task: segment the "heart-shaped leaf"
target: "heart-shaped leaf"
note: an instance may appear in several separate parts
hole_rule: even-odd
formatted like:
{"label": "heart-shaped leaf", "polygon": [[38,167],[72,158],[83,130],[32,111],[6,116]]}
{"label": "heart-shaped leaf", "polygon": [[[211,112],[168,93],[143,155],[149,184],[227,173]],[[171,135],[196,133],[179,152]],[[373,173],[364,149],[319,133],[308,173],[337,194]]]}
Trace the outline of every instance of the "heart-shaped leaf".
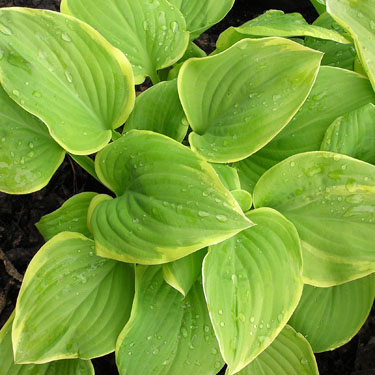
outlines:
{"label": "heart-shaped leaf", "polygon": [[354,41],[358,56],[371,82],[374,89],[375,89],[375,51],[374,47],[375,39],[375,4],[374,0],[327,0],[327,12],[345,29],[349,32]]}
{"label": "heart-shaped leaf", "polygon": [[128,58],[132,65],[136,84],[141,84],[148,75],[155,83],[159,81],[157,70],[170,66],[182,57],[186,49],[189,39],[185,20],[180,11],[166,0],[108,0],[104,1],[88,0],[63,0],[61,4],[61,11],[74,16],[86,22],[97,29],[111,44],[122,51]]}
{"label": "heart-shaped leaf", "polygon": [[202,263],[203,259],[207,253],[207,249],[202,249],[183,258],[177,260],[173,262],[167,263],[163,265],[163,276],[165,281],[170,285],[180,292],[185,297],[194,283],[201,274],[202,268]]}
{"label": "heart-shaped leaf", "polygon": [[334,152],[351,156],[369,163],[375,164],[375,107],[371,102],[369,104],[336,119],[327,130],[321,146],[321,150]]}
{"label": "heart-shaped leaf", "polygon": [[14,313],[13,313],[0,331],[0,369],[2,374],[11,375],[79,375],[94,375],[94,369],[90,361],[77,359],[69,360],[61,360],[45,363],[47,364],[22,364],[24,365],[15,364],[13,358],[13,353],[11,336],[12,330],[12,325],[14,318]]}
{"label": "heart-shaped leaf", "polygon": [[269,10],[258,17],[253,19],[238,27],[231,27],[224,31],[219,37],[217,43],[217,52],[223,51],[235,43],[245,38],[275,36],[286,37],[309,36],[327,40],[335,41],[341,43],[350,43],[350,41],[336,31],[315,25],[311,25],[307,23],[301,14],[297,13],[292,13],[286,14],[282,11],[278,10]]}
{"label": "heart-shaped leaf", "polygon": [[131,317],[118,338],[116,349],[116,361],[121,375],[137,375],[141,374],[170,375],[185,374],[187,366],[194,372],[200,375],[214,375],[223,367],[223,363],[218,346],[209,318],[201,283],[196,282],[184,300],[179,292],[164,282],[160,266],[137,266],[136,273],[136,290]]}
{"label": "heart-shaped leaf", "polygon": [[56,170],[61,164],[64,158],[65,153],[50,136],[45,125],[36,118],[24,110],[11,99],[0,85],[0,184],[0,190],[9,194],[24,194],[36,191],[46,186]]}
{"label": "heart-shaped leaf", "polygon": [[87,226],[87,218],[88,210],[91,200],[98,194],[91,192],[85,192],[73,196],[65,202],[64,202],[62,206],[50,214],[44,215],[36,225],[36,226],[46,241],[47,241],[60,232],[67,231],[80,233],[87,237],[91,238],[92,236]]}
{"label": "heart-shaped leaf", "polygon": [[234,3],[234,0],[207,0],[203,1],[199,0],[170,0],[170,3],[174,4],[182,13],[185,18],[187,26],[187,29],[190,33],[190,39],[195,39],[202,33],[210,27],[222,20],[232,7]]}
{"label": "heart-shaped leaf", "polygon": [[136,100],[135,108],[124,126],[124,132],[134,129],[145,130],[150,130],[170,137],[181,143],[187,132],[188,124],[178,96],[176,79],[171,81],[161,82],[148,89],[139,96]]}
{"label": "heart-shaped leaf", "polygon": [[304,335],[310,343],[314,352],[319,352],[332,350],[347,343],[358,331],[364,323],[371,309],[374,300],[375,292],[375,274],[334,287],[324,288],[315,287],[305,284],[302,296],[298,306],[290,320],[289,324]]}
{"label": "heart-shaped leaf", "polygon": [[307,100],[293,119],[273,140],[256,153],[248,158],[243,162],[234,164],[235,168],[239,169],[239,175],[242,182],[245,173],[248,186],[253,187],[261,175],[267,170],[279,162],[294,154],[309,151],[319,150],[326,131],[329,126],[336,118],[371,102],[375,103],[375,96],[371,86],[369,80],[356,73],[334,67],[321,67],[317,79]]}
{"label": "heart-shaped leaf", "polygon": [[[262,39],[244,39],[220,54],[205,58],[191,59],[184,63],[178,78],[178,88],[181,102],[193,131],[189,137],[191,148],[209,161],[221,163],[244,159],[268,143],[291,119],[306,99],[315,80],[322,54],[285,39],[277,38],[266,38]],[[241,133],[241,142],[237,137]],[[273,63],[276,58],[279,64]]]}
{"label": "heart-shaped leaf", "polygon": [[26,272],[17,302],[15,319],[13,325],[12,339],[16,363],[42,363],[65,358],[77,358],[88,359],[106,354],[114,350],[117,337],[129,317],[134,293],[134,272],[132,266],[99,257],[94,254],[94,242],[78,233],[64,232],[55,236],[44,245],[32,260]]}
{"label": "heart-shaped leaf", "polygon": [[375,254],[374,241],[375,219],[375,166],[340,154],[319,151],[295,155],[281,162],[262,175],[254,189],[254,207],[273,207],[294,223],[301,239],[304,267],[303,271],[305,283],[326,287],[344,283],[369,274],[375,271]]}
{"label": "heart-shaped leaf", "polygon": [[302,335],[298,333],[291,327],[286,325],[271,345],[263,352],[251,363],[244,369],[237,374],[240,375],[281,375],[285,374],[292,375],[319,375],[317,364],[313,352],[309,343]]}
{"label": "heart-shaped leaf", "polygon": [[109,145],[96,156],[96,171],[102,182],[117,194],[118,198],[100,203],[94,211],[91,219],[97,254],[122,261],[146,264],[166,263],[183,257],[207,246],[224,240],[253,224],[244,216],[238,204],[228,190],[223,186],[213,168],[187,147],[163,135],[147,131],[132,130],[126,135]]}
{"label": "heart-shaped leaf", "polygon": [[264,350],[268,347],[288,321],[299,301],[303,289],[302,274],[302,260],[300,244],[297,232],[294,226],[280,214],[274,210],[267,208],[263,208],[258,210],[250,211],[247,215],[256,225],[217,245],[210,247],[208,254],[203,261],[203,284],[212,323],[218,339],[223,357],[229,367],[228,375],[236,373],[245,367]]}
{"label": "heart-shaped leaf", "polygon": [[88,25],[72,17],[55,12],[44,10],[21,8],[2,8],[0,12],[0,76],[2,85],[12,99],[29,112],[41,119],[47,126],[51,135],[63,148],[74,154],[90,154],[103,148],[111,138],[111,130],[122,125],[131,111],[134,104],[134,83],[130,64],[123,54],[108,43],[101,35]]}

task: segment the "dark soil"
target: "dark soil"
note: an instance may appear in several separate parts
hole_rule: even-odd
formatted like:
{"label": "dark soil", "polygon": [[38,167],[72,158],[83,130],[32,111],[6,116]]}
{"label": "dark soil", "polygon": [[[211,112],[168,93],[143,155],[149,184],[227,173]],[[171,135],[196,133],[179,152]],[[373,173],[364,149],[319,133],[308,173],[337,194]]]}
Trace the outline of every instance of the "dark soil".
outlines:
{"label": "dark soil", "polygon": [[[0,327],[4,324],[14,309],[23,274],[32,257],[43,244],[43,240],[34,225],[42,216],[56,209],[65,201],[74,194],[85,191],[106,192],[106,189],[67,157],[62,165],[47,186],[39,192],[23,196],[12,196],[0,193]],[[375,308],[372,312],[366,323],[357,336],[347,344],[335,351],[318,354],[317,359],[321,375],[375,375]],[[318,16],[308,0],[236,0],[235,6],[225,19],[218,25],[212,28],[201,37],[198,42],[201,47],[209,52],[213,49],[218,34],[230,26],[237,26],[269,9],[280,9],[286,12],[301,12],[308,21],[312,22]],[[0,0],[0,7],[17,6],[49,9],[58,11],[60,0]],[[97,375],[112,375],[118,373],[115,364],[113,354],[93,360]]]}

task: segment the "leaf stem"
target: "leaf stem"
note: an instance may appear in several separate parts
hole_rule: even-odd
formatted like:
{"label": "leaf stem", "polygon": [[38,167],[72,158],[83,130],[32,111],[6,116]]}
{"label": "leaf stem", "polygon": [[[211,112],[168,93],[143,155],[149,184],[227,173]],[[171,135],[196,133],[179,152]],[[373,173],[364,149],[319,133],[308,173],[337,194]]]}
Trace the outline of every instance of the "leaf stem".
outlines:
{"label": "leaf stem", "polygon": [[85,155],[74,155],[70,153],[67,154],[79,165],[98,181],[101,183],[101,182],[95,171],[95,164],[93,160],[89,157]]}

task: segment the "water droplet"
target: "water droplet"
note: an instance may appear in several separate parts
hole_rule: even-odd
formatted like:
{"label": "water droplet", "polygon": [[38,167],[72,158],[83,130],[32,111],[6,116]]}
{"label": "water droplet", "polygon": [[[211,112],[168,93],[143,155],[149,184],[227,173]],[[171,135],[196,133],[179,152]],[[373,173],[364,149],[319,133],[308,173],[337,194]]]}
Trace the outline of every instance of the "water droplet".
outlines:
{"label": "water droplet", "polygon": [[283,319],[283,314],[279,314],[277,318],[280,323]]}
{"label": "water droplet", "polygon": [[65,72],[65,76],[68,82],[71,83],[73,82],[73,80],[72,76],[70,72],[66,70]]}
{"label": "water droplet", "polygon": [[0,23],[0,32],[4,34],[4,35],[11,36],[13,33],[11,29],[4,25],[5,24]]}
{"label": "water droplet", "polygon": [[71,42],[71,38],[68,33],[65,32],[61,34],[62,41],[63,40],[67,42]]}
{"label": "water droplet", "polygon": [[219,315],[222,315],[223,314],[223,310],[220,309],[218,312]]}
{"label": "water droplet", "polygon": [[215,361],[215,367],[216,369],[220,369],[222,366],[221,362],[217,361],[216,363]]}
{"label": "water droplet", "polygon": [[186,338],[188,335],[187,329],[184,327],[181,328],[181,333],[184,338]]}
{"label": "water droplet", "polygon": [[221,328],[222,327],[226,326],[225,325],[225,324],[222,320],[220,323]]}
{"label": "water droplet", "polygon": [[215,355],[219,352],[214,348],[212,348],[211,351],[212,354]]}
{"label": "water droplet", "polygon": [[155,348],[152,352],[153,355],[157,355],[159,353],[159,349],[157,348]]}
{"label": "water droplet", "polygon": [[34,146],[35,145],[31,142],[30,141],[28,145],[29,147],[30,148],[32,149]]}
{"label": "water droplet", "polygon": [[308,364],[308,360],[304,358],[302,358],[300,362],[301,362],[302,365],[306,366]]}
{"label": "water droplet", "polygon": [[255,319],[255,317],[251,317],[250,320],[251,323],[254,323]]}
{"label": "water droplet", "polygon": [[243,313],[240,313],[239,316],[239,320],[244,323],[245,321],[245,317]]}
{"label": "water droplet", "polygon": [[41,97],[41,93],[37,91],[33,91],[32,95],[35,97]]}
{"label": "water droplet", "polygon": [[177,22],[173,21],[174,22],[171,22],[170,26],[172,30],[172,32],[176,32],[178,30],[178,26]]}
{"label": "water droplet", "polygon": [[162,362],[163,367],[164,366],[168,364],[169,362],[170,361],[166,360]]}
{"label": "water droplet", "polygon": [[134,218],[133,221],[133,223],[138,223],[139,221],[139,219],[138,218]]}
{"label": "water droplet", "polygon": [[295,162],[293,160],[291,163],[290,161],[290,166],[293,167],[295,166]]}
{"label": "water droplet", "polygon": [[216,215],[216,219],[221,222],[225,222],[227,221],[227,217],[224,215]]}
{"label": "water droplet", "polygon": [[143,27],[146,32],[149,28],[149,23],[146,19],[143,23]]}
{"label": "water droplet", "polygon": [[210,214],[208,212],[204,211],[199,211],[198,214],[200,217],[208,217]]}
{"label": "water droplet", "polygon": [[17,90],[13,90],[13,94],[18,97],[19,95],[19,91]]}
{"label": "water droplet", "polygon": [[234,285],[237,285],[238,281],[237,275],[236,274],[232,274],[231,279],[232,277],[232,281]]}
{"label": "water droplet", "polygon": [[147,339],[149,342],[152,338],[152,336],[148,336]]}

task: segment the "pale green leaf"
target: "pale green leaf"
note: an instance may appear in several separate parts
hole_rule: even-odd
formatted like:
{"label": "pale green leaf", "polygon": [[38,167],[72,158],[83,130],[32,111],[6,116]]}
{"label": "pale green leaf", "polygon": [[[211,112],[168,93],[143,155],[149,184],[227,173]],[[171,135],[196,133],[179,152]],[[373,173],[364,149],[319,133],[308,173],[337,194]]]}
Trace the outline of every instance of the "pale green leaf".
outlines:
{"label": "pale green leaf", "polygon": [[158,70],[172,65],[182,57],[186,49],[189,39],[184,17],[178,9],[165,0],[108,0],[104,1],[88,0],[63,0],[61,4],[61,11],[74,16],[86,22],[97,29],[111,44],[122,51],[128,58],[132,65],[136,84],[141,84],[148,75],[155,83],[159,80],[156,73]]}
{"label": "pale green leaf", "polygon": [[332,350],[347,343],[361,328],[370,312],[374,300],[375,292],[375,275],[373,274],[366,277],[333,287],[325,288],[314,287],[306,284],[299,304],[289,322],[297,331],[302,333],[310,343],[314,352],[319,352]]}
{"label": "pale green leaf", "polygon": [[[191,148],[209,161],[222,163],[244,159],[268,143],[291,119],[306,99],[315,80],[322,54],[285,39],[279,38],[266,38],[262,39],[244,39],[220,54],[205,58],[187,60],[181,69],[178,79],[178,88],[181,102],[193,131],[189,137]],[[279,64],[273,64],[276,58]]]}
{"label": "pale green leaf", "polygon": [[374,46],[375,40],[375,0],[326,0],[327,11],[344,29],[348,31],[354,41],[357,53],[362,65],[370,80],[374,89],[375,89],[375,50]]}
{"label": "pale green leaf", "polygon": [[304,264],[303,272],[305,283],[326,287],[344,283],[369,274],[375,271],[375,246],[374,242],[375,220],[375,166],[343,155],[327,152],[319,151],[295,155],[281,162],[265,173],[259,180],[254,190],[254,207],[273,207],[294,223],[301,239]]}
{"label": "pale green leaf", "polygon": [[134,302],[130,319],[119,336],[116,347],[116,361],[121,375],[138,375],[143,374],[166,375],[187,374],[214,375],[222,368],[224,363],[220,355],[218,344],[211,325],[203,293],[202,286],[197,280],[185,299],[179,292],[164,282],[160,266],[137,266],[136,275],[136,290]]}
{"label": "pale green leaf", "polygon": [[44,215],[36,225],[36,226],[46,241],[47,241],[60,232],[67,231],[80,233],[88,237],[92,237],[87,225],[87,215],[89,206],[91,201],[97,194],[92,192],[85,192],[76,195],[64,202],[62,206],[50,214]]}
{"label": "pale green leaf", "polygon": [[240,183],[239,177],[235,168],[233,168],[227,165],[221,164],[211,164],[224,186],[229,190],[237,190],[241,188]]}
{"label": "pale green leaf", "polygon": [[245,212],[249,210],[251,208],[252,204],[252,198],[251,194],[247,191],[245,190],[239,189],[237,190],[232,190],[231,193],[239,204],[243,212]]}
{"label": "pale green leaf", "polygon": [[286,325],[271,345],[263,352],[249,365],[244,369],[237,374],[239,375],[319,375],[317,364],[309,342],[299,333],[298,333],[291,327]]}
{"label": "pale green leaf", "polygon": [[14,318],[14,313],[13,313],[0,331],[0,368],[1,374],[8,375],[94,375],[94,369],[90,361],[81,360],[79,359],[54,361],[43,364],[29,364],[19,365],[14,363],[11,337],[12,329],[12,325]]}
{"label": "pale green leaf", "polygon": [[233,374],[241,370],[269,346],[288,321],[297,305],[301,295],[303,286],[302,277],[302,262],[301,249],[297,231],[294,226],[279,213],[269,208],[264,208],[250,211],[247,215],[256,225],[217,245],[210,247],[208,254],[203,261],[203,284],[212,323],[225,361],[229,367],[228,374]]}
{"label": "pale green leaf", "polygon": [[311,25],[307,23],[301,14],[297,13],[290,13],[286,14],[282,11],[278,10],[269,10],[258,17],[253,19],[238,27],[231,27],[220,34],[217,43],[217,51],[221,52],[240,40],[246,38],[278,36],[283,37],[311,36],[322,39],[335,41],[341,43],[350,43],[350,41],[336,31],[315,25]]}
{"label": "pale green leaf", "polygon": [[[356,52],[353,44],[344,44],[329,40],[325,40],[311,37],[305,37],[305,46],[324,52],[324,55],[322,61],[322,65],[326,65],[340,67],[345,69],[354,70],[354,61],[356,54]],[[319,26],[335,30],[341,34],[344,34],[344,30],[338,25],[328,13],[324,13],[314,21],[313,25]]]}
{"label": "pale green leaf", "polygon": [[0,190],[9,194],[25,194],[37,191],[46,186],[56,170],[61,164],[64,158],[65,153],[50,136],[47,129],[43,123],[16,104],[6,93],[0,84]]}
{"label": "pale green leaf", "polygon": [[147,131],[132,130],[126,135],[109,145],[96,156],[96,171],[102,182],[117,194],[118,198],[100,203],[94,211],[91,219],[97,254],[122,261],[146,264],[166,263],[183,257],[207,246],[224,240],[253,224],[244,216],[238,204],[228,190],[223,186],[213,168],[205,161],[187,147],[163,135]]}
{"label": "pale green leaf", "polygon": [[148,89],[139,96],[136,100],[135,108],[124,126],[124,133],[132,129],[149,130],[168,136],[181,143],[187,132],[188,124],[178,96],[176,79],[171,81],[161,82]]}
{"label": "pale green leaf", "polygon": [[310,0],[310,1],[313,5],[316,10],[319,14],[324,14],[322,13],[326,12],[326,0]]}
{"label": "pale green leaf", "polygon": [[198,278],[201,274],[202,267],[202,263],[203,259],[207,253],[207,249],[202,249],[187,256],[172,262],[164,264],[162,268],[164,280],[170,285],[177,290],[185,297],[194,283]]}
{"label": "pale green leaf", "polygon": [[221,21],[230,10],[234,4],[234,0],[170,0],[170,2],[180,9],[186,20],[187,29],[191,34],[189,39],[194,39],[196,38],[207,29]]}
{"label": "pale green leaf", "polygon": [[132,266],[99,257],[94,254],[94,242],[78,233],[64,232],[55,236],[42,247],[32,260],[25,274],[16,307],[15,319],[13,325],[12,339],[16,363],[43,363],[59,359],[81,358],[87,359],[104,355],[114,350],[117,337],[129,318],[134,291],[134,272]]}
{"label": "pale green leaf", "polygon": [[375,107],[371,102],[369,104],[336,119],[327,130],[321,146],[321,150],[330,151],[347,155],[364,161],[370,163],[375,164]]}
{"label": "pale green leaf", "polygon": [[[269,143],[256,153],[244,161],[245,165],[239,165],[239,175],[242,182],[245,173],[247,183],[252,186],[264,172],[279,162],[295,154],[309,151],[320,150],[321,143],[329,126],[336,118],[371,102],[375,103],[375,96],[371,86],[369,80],[356,73],[342,69],[330,67],[321,67],[317,79],[309,96],[304,104],[290,123]],[[238,168],[237,163],[233,166]]]}
{"label": "pale green leaf", "polygon": [[111,129],[117,128],[125,121],[133,107],[135,95],[133,77],[130,64],[123,54],[112,46],[95,30],[88,25],[72,17],[51,11],[25,8],[1,8],[0,13],[0,80],[7,93],[22,107],[42,120],[47,126],[52,137],[66,150],[75,154],[90,154],[103,148],[111,138]]}

